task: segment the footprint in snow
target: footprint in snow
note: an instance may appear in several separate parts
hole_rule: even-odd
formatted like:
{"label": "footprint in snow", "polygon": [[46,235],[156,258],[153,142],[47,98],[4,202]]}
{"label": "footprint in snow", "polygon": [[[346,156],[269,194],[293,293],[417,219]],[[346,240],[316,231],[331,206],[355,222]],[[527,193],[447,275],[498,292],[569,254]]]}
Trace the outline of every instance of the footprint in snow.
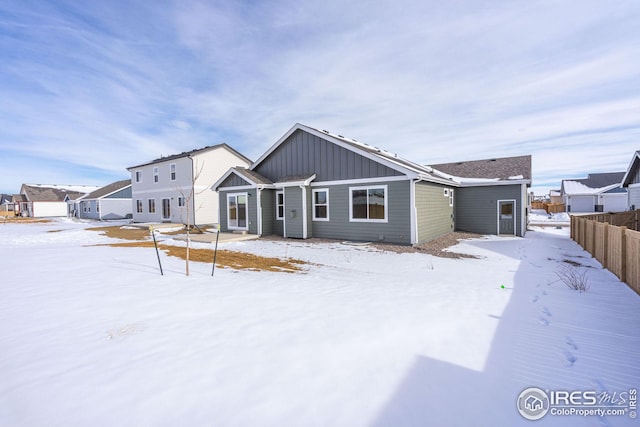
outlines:
{"label": "footprint in snow", "polygon": [[569,351],[565,351],[563,354],[567,364],[566,366],[569,367],[573,366],[577,361],[578,360],[577,357],[570,352]]}
{"label": "footprint in snow", "polygon": [[569,336],[567,336],[566,339],[566,344],[574,350],[578,350],[578,347],[574,340]]}
{"label": "footprint in snow", "polygon": [[550,322],[549,321],[546,317],[541,316],[540,318],[539,316],[539,322],[544,326],[548,326]]}
{"label": "footprint in snow", "polygon": [[549,317],[552,317],[552,314],[546,306],[543,309],[543,314]]}
{"label": "footprint in snow", "polygon": [[536,294],[531,300],[532,303],[536,303],[538,300],[539,298]]}

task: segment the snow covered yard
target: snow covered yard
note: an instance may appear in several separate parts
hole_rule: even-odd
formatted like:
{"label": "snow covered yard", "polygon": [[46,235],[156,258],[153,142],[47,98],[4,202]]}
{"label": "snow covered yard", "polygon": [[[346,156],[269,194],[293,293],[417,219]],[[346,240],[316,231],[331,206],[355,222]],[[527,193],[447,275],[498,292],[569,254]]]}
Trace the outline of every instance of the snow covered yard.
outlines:
{"label": "snow covered yard", "polygon": [[[211,264],[191,263],[191,277],[184,277],[184,261],[162,255],[165,277],[159,274],[154,249],[89,246],[114,240],[84,229],[93,224],[58,221],[47,224],[0,224],[0,269],[5,273],[0,288],[0,425],[14,426],[211,426],[399,426],[534,425],[613,426],[636,425],[628,416],[588,417],[547,416],[535,422],[524,420],[516,410],[517,395],[526,388],[623,392],[640,385],[640,298],[568,238],[566,229],[537,228],[524,238],[489,237],[461,242],[453,250],[481,257],[477,259],[445,259],[417,253],[385,253],[372,248],[299,241],[249,241],[223,244],[224,248],[268,256],[297,258],[310,262],[300,274],[219,269],[211,278]],[[557,280],[556,269],[569,263],[583,265],[591,285],[586,293],[576,293]]]}

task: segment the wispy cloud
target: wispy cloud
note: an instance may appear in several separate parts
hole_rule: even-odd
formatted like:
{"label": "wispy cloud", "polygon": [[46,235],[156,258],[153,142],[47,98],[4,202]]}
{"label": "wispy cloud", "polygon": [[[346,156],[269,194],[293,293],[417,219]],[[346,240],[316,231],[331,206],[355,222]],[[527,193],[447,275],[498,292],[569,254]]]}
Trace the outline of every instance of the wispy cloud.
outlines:
{"label": "wispy cloud", "polygon": [[625,168],[633,151],[640,148],[640,35],[636,29],[640,16],[640,5],[633,1],[582,1],[476,2],[472,1],[350,2],[301,0],[277,2],[226,2],[188,1],[133,4],[126,2],[66,2],[0,5],[0,78],[4,81],[0,93],[0,152],[6,163],[20,164],[1,184],[0,191],[16,191],[22,181],[58,180],[61,163],[72,181],[97,185],[126,175],[125,167],[166,154],[225,141],[255,159],[297,121],[331,130],[386,148],[418,162],[431,163],[507,155],[534,154],[534,185],[554,187],[559,177]]}

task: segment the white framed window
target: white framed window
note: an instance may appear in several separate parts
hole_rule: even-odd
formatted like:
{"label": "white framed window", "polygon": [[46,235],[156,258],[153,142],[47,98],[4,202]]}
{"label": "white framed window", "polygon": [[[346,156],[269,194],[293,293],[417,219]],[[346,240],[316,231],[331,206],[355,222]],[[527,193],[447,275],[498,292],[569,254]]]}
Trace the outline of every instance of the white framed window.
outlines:
{"label": "white framed window", "polygon": [[279,220],[283,220],[284,216],[284,191],[277,191],[276,194],[276,219]]}
{"label": "white framed window", "polygon": [[139,171],[135,171],[135,182],[138,183],[142,182],[142,178],[143,174],[141,170],[137,170]]}
{"label": "white framed window", "polygon": [[237,193],[233,194],[227,194],[227,226],[229,229],[246,230],[248,229],[248,207],[247,203],[248,199],[248,193]]}
{"label": "white framed window", "polygon": [[139,213],[143,213],[143,204],[142,200],[138,200],[140,199],[136,200],[136,212]]}
{"label": "white framed window", "polygon": [[87,211],[90,212],[91,212],[91,202],[87,201],[89,202],[85,202],[87,203]]}
{"label": "white framed window", "polygon": [[100,211],[100,201],[96,201],[96,212],[99,213]]}
{"label": "white framed window", "polygon": [[378,185],[380,186],[349,187],[349,202],[350,222],[388,222],[388,189],[387,185]]}
{"label": "white framed window", "polygon": [[178,196],[178,207],[185,207],[185,197],[180,196],[179,198]]}
{"label": "white framed window", "polygon": [[177,164],[174,163],[170,164],[170,179],[171,181],[175,181],[176,179],[176,165]]}
{"label": "white framed window", "polygon": [[83,212],[87,213],[85,212],[87,212],[87,208],[88,202],[84,201],[86,202],[82,202]]}
{"label": "white framed window", "polygon": [[154,167],[153,170],[153,179],[154,183],[158,183],[159,179],[159,169],[158,167]]}
{"label": "white framed window", "polygon": [[155,213],[156,209],[155,208],[155,199],[148,199],[148,212],[151,213]]}
{"label": "white framed window", "polygon": [[329,189],[312,189],[313,221],[329,221]]}
{"label": "white framed window", "polygon": [[454,206],[454,190],[452,189],[450,189],[449,194],[449,206],[452,207]]}

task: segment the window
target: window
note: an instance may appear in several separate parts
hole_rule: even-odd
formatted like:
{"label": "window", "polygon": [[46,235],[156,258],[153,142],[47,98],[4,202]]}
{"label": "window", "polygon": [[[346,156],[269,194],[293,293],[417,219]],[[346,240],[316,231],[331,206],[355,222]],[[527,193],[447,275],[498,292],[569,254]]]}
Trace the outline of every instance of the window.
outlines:
{"label": "window", "polygon": [[148,212],[151,213],[155,213],[155,199],[149,199],[148,202]]}
{"label": "window", "polygon": [[317,189],[312,191],[313,197],[313,220],[322,221],[329,221],[329,189]]}
{"label": "window", "polygon": [[88,202],[84,201],[86,202],[82,202],[83,212],[87,213],[85,212],[87,212],[87,208]]}
{"label": "window", "polygon": [[135,182],[138,183],[142,182],[142,171],[136,171],[135,174]]}
{"label": "window", "polygon": [[175,181],[176,179],[176,164],[170,164],[170,179],[171,181]]}
{"label": "window", "polygon": [[96,212],[98,212],[99,214],[100,210],[100,201],[96,201]]}
{"label": "window", "polygon": [[277,191],[276,194],[276,219],[281,221],[284,217],[284,192],[282,191]]}
{"label": "window", "polygon": [[500,219],[512,219],[513,217],[513,204],[511,203],[501,203],[500,207],[501,215],[500,214]]}
{"label": "window", "polygon": [[158,183],[159,179],[159,169],[158,167],[154,167],[153,170],[153,177],[154,183]]}
{"label": "window", "polygon": [[449,206],[452,207],[454,206],[454,191],[455,190],[451,189],[449,191]]}
{"label": "window", "polygon": [[365,187],[350,187],[350,221],[355,222],[362,222],[366,221],[373,222],[388,222],[387,186]]}
{"label": "window", "polygon": [[87,204],[87,212],[91,212],[91,202],[86,202]]}
{"label": "window", "polygon": [[181,197],[183,196],[179,197],[178,198],[178,207],[185,207],[185,197]]}
{"label": "window", "polygon": [[136,209],[137,213],[143,213],[143,205],[142,200],[136,200]]}

